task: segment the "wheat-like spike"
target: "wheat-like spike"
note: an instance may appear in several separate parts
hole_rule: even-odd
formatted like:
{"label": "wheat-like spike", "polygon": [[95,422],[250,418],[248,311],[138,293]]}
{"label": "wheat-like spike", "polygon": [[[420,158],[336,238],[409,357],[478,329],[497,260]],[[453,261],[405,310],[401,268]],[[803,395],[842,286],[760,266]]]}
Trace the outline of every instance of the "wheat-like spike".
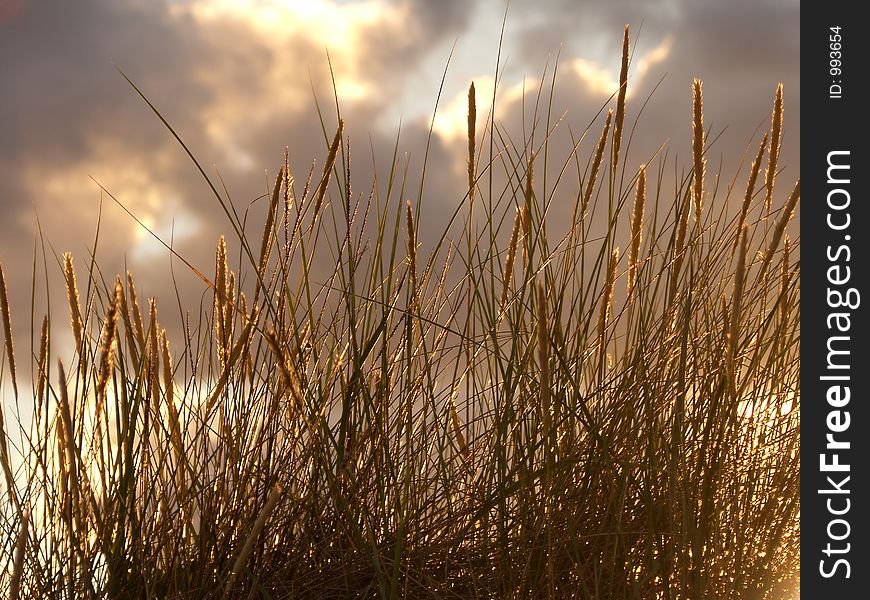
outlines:
{"label": "wheat-like spike", "polygon": [[284,183],[284,167],[279,170],[273,189],[265,226],[261,243],[260,257],[258,271],[258,279],[262,280],[270,256],[280,194],[282,183]]}
{"label": "wheat-like spike", "polygon": [[765,177],[765,185],[766,189],[765,198],[765,211],[769,213],[775,182],[776,172],[781,145],[783,116],[783,86],[780,82],[777,87],[771,118],[770,147],[768,165]]}
{"label": "wheat-like spike", "polygon": [[5,342],[14,392],[15,396],[18,397],[18,392],[12,330],[11,324],[10,311],[5,275],[3,270],[2,263],[0,263],[0,314],[2,317],[5,333]]}
{"label": "wheat-like spike", "polygon": [[644,215],[646,188],[646,166],[642,165],[639,170],[635,202],[632,214],[631,225],[631,244],[630,248],[627,290],[627,303],[630,305],[632,299],[636,281],[640,247],[642,242],[642,233],[644,222]]}
{"label": "wheat-like spike", "polygon": [[792,217],[800,197],[800,180],[798,180],[793,191],[786,204],[778,221],[769,245],[765,254],[759,275],[759,279],[764,275],[782,238],[786,227]]}
{"label": "wheat-like spike", "polygon": [[130,354],[132,365],[138,365],[138,357],[139,355],[134,330],[133,320],[127,299],[126,293],[122,293],[120,305],[120,313],[124,323],[124,328],[127,350]]}
{"label": "wheat-like spike", "polygon": [[522,209],[517,209],[506,258],[504,266],[503,276],[504,286],[500,305],[502,310],[506,306],[512,278],[522,220]]}
{"label": "wheat-like spike", "polygon": [[317,194],[311,223],[309,229],[309,233],[312,231],[328,186],[331,174],[341,142],[344,124],[343,120],[339,120],[339,125],[331,145],[324,168],[320,183],[317,190]]}
{"label": "wheat-like spike", "polygon": [[64,271],[71,318],[71,327],[73,332],[76,345],[76,351],[81,355],[83,351],[83,325],[79,294],[77,287],[76,276],[72,255],[69,253],[63,253],[64,265]]}
{"label": "wheat-like spike", "polygon": [[586,183],[586,187],[581,204],[581,215],[585,215],[603,159],[604,152],[613,114],[612,109],[608,109],[604,126],[597,145],[593,160],[589,178]]}
{"label": "wheat-like spike", "polygon": [[536,287],[537,291],[536,316],[537,324],[537,345],[540,376],[540,406],[543,413],[543,434],[549,447],[552,430],[552,416],[550,396],[551,392],[551,377],[549,361],[549,330],[546,299],[546,295],[543,285],[539,283]]}
{"label": "wheat-like spike", "polygon": [[755,188],[767,142],[767,134],[765,134],[762,139],[755,159],[751,165],[749,178],[738,222],[735,238],[734,249],[738,246],[742,228],[746,220],[751,201],[754,194]]}
{"label": "wheat-like spike", "polygon": [[469,203],[473,201],[475,185],[475,157],[476,151],[475,147],[476,141],[476,106],[475,87],[472,81],[468,91],[468,166],[467,164],[468,177]]}
{"label": "wheat-like spike", "polygon": [[146,341],[142,313],[137,298],[135,287],[131,273],[127,272],[127,282],[128,292],[130,296],[130,302],[135,330],[136,337],[140,348],[144,351]]}
{"label": "wheat-like spike", "polygon": [[614,290],[617,272],[617,268],[619,257],[619,248],[615,247],[612,252],[608,268],[606,285],[602,299],[602,303],[599,315],[598,330],[598,336],[600,345],[603,349],[604,343],[604,334],[611,309]]}
{"label": "wheat-like spike", "polygon": [[228,344],[228,337],[225,328],[225,313],[228,267],[226,242],[222,234],[218,241],[215,258],[215,284],[213,318],[218,356],[222,367],[224,366]]}
{"label": "wheat-like spike", "polygon": [[284,179],[283,208],[283,216],[285,239],[285,243],[289,235],[290,221],[290,211],[292,207],[293,199],[292,191],[293,179],[290,171],[289,154],[289,147],[285,145],[285,150],[283,170]]}
{"label": "wheat-like spike", "polygon": [[165,398],[167,404],[174,407],[174,385],[172,361],[167,332],[163,329],[160,336],[160,342],[162,363],[163,369],[162,368],[163,383]]}
{"label": "wheat-like spike", "polygon": [[704,185],[706,161],[703,157],[703,143],[704,139],[703,120],[703,102],[702,81],[694,78],[693,85],[693,142],[692,146],[693,156],[693,194],[696,222],[700,223],[703,204]]}
{"label": "wheat-like spike", "polygon": [[101,358],[98,373],[96,399],[97,410],[99,411],[104,397],[107,384],[110,378],[114,362],[114,353],[118,318],[123,288],[120,278],[117,278],[112,302],[107,311],[103,326],[103,335],[101,340],[100,349]]}
{"label": "wheat-like spike", "polygon": [[25,509],[21,515],[21,522],[15,548],[12,576],[10,581],[9,596],[10,600],[18,600],[20,597],[21,583],[24,567],[24,559],[27,542],[29,534],[29,527],[31,515],[30,509]]}
{"label": "wheat-like spike", "polygon": [[36,393],[40,403],[44,397],[48,366],[49,322],[47,314],[43,319],[41,330],[38,365],[38,369]]}
{"label": "wheat-like spike", "polygon": [[617,99],[617,107],[614,124],[612,151],[612,169],[615,170],[618,163],[622,137],[625,114],[625,104],[627,89],[627,85],[629,58],[629,27],[627,24],[624,29],[621,63],[619,82],[620,86]]}
{"label": "wheat-like spike", "polygon": [[417,244],[413,216],[412,206],[410,201],[406,201],[407,248],[409,264],[410,290],[410,297],[409,306],[414,307],[416,302],[417,294]]}

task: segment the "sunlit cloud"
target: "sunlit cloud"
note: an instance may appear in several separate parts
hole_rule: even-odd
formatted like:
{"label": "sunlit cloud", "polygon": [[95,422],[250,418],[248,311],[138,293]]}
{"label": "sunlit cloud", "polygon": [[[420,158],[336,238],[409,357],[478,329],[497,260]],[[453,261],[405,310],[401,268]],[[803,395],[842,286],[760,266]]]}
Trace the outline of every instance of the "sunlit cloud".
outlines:
{"label": "sunlit cloud", "polygon": [[[574,73],[583,83],[590,94],[604,98],[609,97],[617,92],[619,88],[618,74],[611,64],[603,65],[593,61],[582,58],[576,58],[571,63]],[[630,82],[625,95],[630,98],[642,85],[647,74],[657,65],[665,61],[669,57],[673,44],[673,36],[668,36],[654,48],[634,58],[634,63],[629,73]]]}
{"label": "sunlit cloud", "polygon": [[[34,214],[23,218],[37,218],[46,231],[88,233],[76,240],[76,248],[60,247],[56,251],[74,250],[78,255],[83,244],[92,244],[99,224],[102,242],[98,250],[121,241],[130,253],[129,258],[135,263],[141,263],[166,254],[165,248],[121,210],[114,206],[114,201],[99,189],[101,185],[121,202],[147,227],[165,241],[179,243],[189,240],[199,231],[199,219],[187,209],[185,199],[177,193],[171,181],[160,182],[155,175],[120,157],[100,152],[85,162],[44,171],[33,166],[21,175],[25,188],[37,199],[34,205]],[[168,161],[170,153],[166,152],[149,158],[156,164]],[[110,140],[95,141],[96,146],[112,147]],[[82,183],[88,174],[94,174],[95,181],[88,181],[89,185]]]}
{"label": "sunlit cloud", "polygon": [[[459,138],[464,139],[468,136],[468,89],[451,98],[436,114],[432,129],[437,134],[444,140],[452,141]],[[489,118],[492,105],[493,78],[489,75],[482,75],[474,79],[475,104],[477,112],[477,127],[482,128],[485,120]],[[521,82],[508,86],[500,86],[496,100],[496,121],[504,114],[503,105],[509,105],[523,97],[523,92],[526,85],[533,85],[532,81]]]}
{"label": "sunlit cloud", "polygon": [[[670,76],[649,104],[631,148],[639,157],[654,151],[666,136],[686,132],[675,144],[688,144],[686,88],[694,75],[709,83],[710,120],[743,127],[717,143],[743,147],[755,123],[766,116],[776,80],[786,81],[787,114],[798,115],[797,70],[793,65],[795,8],[784,23],[782,7],[732,8],[680,0],[544,7],[529,3],[511,4],[499,55],[503,3],[411,0],[86,0],[76,5],[25,1],[10,2],[18,13],[0,30],[0,132],[1,258],[21,299],[29,291],[30,265],[11,260],[36,234],[34,214],[58,252],[71,249],[80,257],[92,242],[102,197],[94,176],[150,227],[198,266],[208,264],[216,235],[227,230],[227,221],[196,169],[170,135],[111,66],[116,63],[137,83],[189,146],[219,188],[225,182],[235,205],[243,210],[265,190],[288,145],[293,169],[302,178],[314,159],[322,160],[326,138],[334,131],[333,81],[356,153],[367,151],[369,132],[375,152],[384,153],[401,119],[400,151],[419,159],[444,67],[456,41],[433,129],[440,146],[428,156],[431,173],[463,168],[464,153],[458,149],[467,135],[467,86],[475,81],[479,137],[490,113],[496,55],[501,59],[496,119],[508,128],[517,127],[538,92],[545,63],[551,70],[562,43],[554,110],[577,134],[618,89],[619,44],[624,23],[631,23],[634,46],[628,95],[645,96],[661,72]],[[124,259],[159,296],[171,282],[154,258],[167,251],[104,195],[100,252],[108,277],[123,268]],[[795,166],[799,124],[792,118],[784,139],[784,165]],[[461,197],[461,177],[429,178],[442,198]],[[374,161],[356,160],[357,181],[370,182]],[[727,32],[739,27],[745,38],[741,44],[724,43]],[[315,95],[329,131],[324,136],[314,102]]]}
{"label": "sunlit cloud", "polygon": [[[615,95],[619,88],[618,75],[612,64],[603,65],[580,57],[568,61],[568,73],[578,79],[583,90],[594,99],[605,100]],[[468,108],[467,91],[463,91],[451,98],[435,115],[433,130],[445,140],[454,140],[466,137]],[[673,38],[669,35],[656,46],[637,57],[630,73],[630,84],[626,96],[630,98],[638,89],[642,89],[646,76],[658,65],[666,61],[670,54],[673,44]],[[540,79],[527,78],[509,85],[501,85],[497,94],[496,120],[502,118],[511,106],[520,100],[532,90],[537,90],[540,85]],[[491,108],[493,92],[493,76],[483,75],[474,79],[478,120],[487,116]]]}
{"label": "sunlit cloud", "polygon": [[367,44],[365,37],[374,29],[390,32],[398,38],[402,37],[408,17],[404,8],[379,0],[345,3],[323,0],[299,2],[282,2],[275,0],[197,0],[171,7],[171,12],[177,17],[190,16],[199,26],[212,27],[230,24],[247,27],[253,39],[274,51],[264,75],[269,78],[268,90],[287,101],[299,100],[298,95],[308,93],[308,82],[285,78],[290,74],[286,66],[298,67],[292,48],[302,41],[327,53],[341,71],[335,82],[338,95],[345,102],[361,101],[371,97],[375,90],[375,84],[367,77],[359,50]]}

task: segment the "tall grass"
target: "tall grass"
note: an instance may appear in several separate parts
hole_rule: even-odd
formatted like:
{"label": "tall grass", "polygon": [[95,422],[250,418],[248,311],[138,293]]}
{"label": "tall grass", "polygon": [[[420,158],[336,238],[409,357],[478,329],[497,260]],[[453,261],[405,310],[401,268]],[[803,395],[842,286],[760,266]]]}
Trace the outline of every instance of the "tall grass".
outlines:
{"label": "tall grass", "polygon": [[[9,501],[3,507],[2,589],[14,597],[285,598],[779,598],[798,574],[799,259],[799,239],[784,236],[799,198],[799,184],[780,208],[774,187],[782,125],[782,90],[777,90],[771,133],[763,139],[737,207],[704,184],[705,150],[700,81],[692,85],[692,165],[667,193],[664,161],[632,164],[623,140],[628,62],[627,29],[614,123],[610,110],[591,148],[578,143],[560,173],[560,189],[574,199],[573,220],[559,238],[545,226],[555,195],[532,175],[538,157],[548,157],[550,133],[534,147],[534,133],[518,145],[490,115],[483,139],[477,139],[474,88],[469,92],[468,191],[438,241],[426,247],[420,235],[420,201],[409,202],[399,160],[368,198],[352,194],[348,153],[341,122],[331,140],[325,135],[326,162],[319,179],[299,187],[286,158],[271,191],[262,237],[250,239],[229,201],[214,189],[238,236],[217,243],[215,274],[203,276],[211,306],[186,308],[184,330],[173,340],[162,323],[163,299],[140,305],[131,273],[110,282],[91,264],[81,297],[73,256],[62,258],[75,351],[53,369],[49,319],[44,319],[39,354],[32,357],[34,422],[18,425],[25,444],[21,462],[10,460],[7,429],[0,440]],[[4,282],[5,372],[17,393],[8,303]],[[765,155],[769,159],[763,187],[755,189]],[[313,274],[318,261],[333,265],[325,277]]]}

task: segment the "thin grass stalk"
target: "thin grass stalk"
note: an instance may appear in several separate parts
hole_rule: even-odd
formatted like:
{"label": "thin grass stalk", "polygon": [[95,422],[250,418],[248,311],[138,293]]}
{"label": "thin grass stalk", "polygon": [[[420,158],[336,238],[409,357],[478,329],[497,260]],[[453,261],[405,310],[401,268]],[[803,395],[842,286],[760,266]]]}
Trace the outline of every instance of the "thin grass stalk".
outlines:
{"label": "thin grass stalk", "polygon": [[20,598],[21,584],[24,568],[24,557],[28,539],[31,514],[29,507],[21,513],[21,521],[15,546],[12,576],[10,581],[9,596],[10,600],[17,600]]}
{"label": "thin grass stalk", "polygon": [[534,163],[535,157],[533,152],[528,159],[525,182],[523,214],[524,220],[524,252],[526,265],[530,265],[533,255],[534,243],[536,236],[532,236],[533,218],[533,201],[534,197],[533,193],[534,185]]}
{"label": "thin grass stalk", "polygon": [[81,491],[80,472],[75,444],[74,422],[67,389],[66,376],[62,361],[58,360],[60,394],[59,403],[66,466],[69,482],[70,500],[68,506],[70,522],[70,528],[75,521],[77,535],[70,529],[71,542],[75,547],[75,554],[81,554],[84,540],[79,537],[84,534],[81,512]]}
{"label": "thin grass stalk", "polygon": [[743,202],[737,224],[734,249],[736,249],[740,238],[740,233],[746,220],[749,209],[754,193],[764,153],[766,149],[767,141],[767,134],[765,134],[762,139],[755,159],[752,163]]}
{"label": "thin grass stalk", "polygon": [[470,468],[470,462],[471,457],[470,450],[463,431],[463,424],[457,410],[456,403],[456,398],[461,386],[457,385],[451,395],[449,408],[452,430],[454,436],[461,455],[465,461],[466,465]]}
{"label": "thin grass stalk", "polygon": [[468,178],[468,195],[470,206],[473,204],[476,177],[475,172],[476,140],[476,108],[475,87],[473,82],[469,85],[468,96],[468,113],[467,122],[468,144],[468,162],[467,166]]}
{"label": "thin grass stalk", "polygon": [[605,333],[611,308],[617,275],[617,269],[619,257],[619,247],[614,247],[609,261],[605,286],[602,297],[597,330],[599,345],[603,358],[605,353]]}
{"label": "thin grass stalk", "polygon": [[304,397],[299,377],[293,364],[283,348],[276,331],[272,328],[266,330],[265,337],[267,343],[277,359],[278,373],[284,387],[291,399],[291,406],[290,410],[293,414],[300,413],[304,406]]}
{"label": "thin grass stalk", "polygon": [[631,243],[629,255],[628,280],[627,283],[627,305],[631,308],[635,287],[638,268],[639,254],[642,241],[642,237],[644,222],[644,213],[646,194],[646,165],[640,167],[638,175],[637,188],[631,220]]}
{"label": "thin grass stalk", "polygon": [[785,235],[783,246],[779,292],[780,312],[781,327],[784,333],[787,326],[789,312],[788,294],[790,275],[790,240],[788,235]]}
{"label": "thin grass stalk", "polygon": [[538,366],[540,374],[540,382],[539,403],[540,409],[543,413],[542,418],[542,435],[547,441],[548,452],[552,450],[552,440],[553,434],[551,396],[551,376],[549,360],[549,340],[547,308],[547,300],[543,285],[539,282],[536,287],[537,292],[536,305]]}
{"label": "thin grass stalk", "polygon": [[406,203],[406,225],[407,239],[408,269],[410,286],[409,293],[409,310],[415,309],[418,294],[417,281],[417,243],[411,203],[409,199]]}
{"label": "thin grass stalk", "polygon": [[778,247],[787,226],[793,215],[798,202],[800,198],[800,179],[795,184],[793,191],[784,207],[774,230],[771,240],[765,253],[759,274],[759,278],[763,277]]}
{"label": "thin grass stalk", "polygon": [[744,226],[740,234],[740,238],[735,277],[734,290],[732,295],[731,312],[728,320],[729,326],[726,355],[726,371],[725,375],[729,393],[735,403],[734,407],[736,411],[738,368],[737,359],[740,348],[741,320],[745,284],[748,267],[747,262],[748,226]]}
{"label": "thin grass stalk", "polygon": [[4,402],[0,400],[0,460],[6,481],[7,491],[11,505],[18,506],[18,500],[15,481],[9,454],[8,437],[6,430],[5,417]]}
{"label": "thin grass stalk", "polygon": [[[99,410],[105,398],[105,391],[113,369],[114,363],[115,344],[119,311],[123,290],[120,278],[117,278],[113,298],[105,317],[103,327],[103,333],[100,346],[100,361],[98,372],[96,395],[96,404]],[[99,419],[96,424],[99,428]]]}
{"label": "thin grass stalk", "polygon": [[230,574],[223,593],[223,598],[227,598],[233,590],[237,577],[253,549],[254,544],[259,536],[269,517],[274,510],[281,497],[283,491],[280,485],[276,485],[271,491],[265,504],[258,515],[230,571]]}
{"label": "thin grass stalk", "polygon": [[[540,376],[539,409],[542,413],[542,436],[544,440],[545,467],[544,474],[544,493],[551,498],[554,494],[553,485],[554,456],[556,437],[554,422],[554,416],[558,424],[558,416],[553,414],[556,407],[551,398],[551,379],[549,325],[547,311],[547,299],[543,284],[539,282],[536,286],[537,295],[536,302],[536,317],[538,364]],[[551,599],[554,595],[556,582],[554,550],[552,524],[552,507],[545,507],[547,543],[547,575],[548,595]]]}
{"label": "thin grass stalk", "polygon": [[512,279],[519,239],[519,235],[522,224],[522,209],[517,209],[513,227],[503,270],[503,289],[500,304],[500,310],[504,311],[506,307]]}
{"label": "thin grass stalk", "polygon": [[670,287],[668,299],[668,305],[672,305],[676,297],[676,294],[679,283],[679,278],[684,258],[685,243],[688,225],[690,210],[690,206],[688,197],[678,201],[678,205],[676,211],[676,226],[673,255],[670,273]]}

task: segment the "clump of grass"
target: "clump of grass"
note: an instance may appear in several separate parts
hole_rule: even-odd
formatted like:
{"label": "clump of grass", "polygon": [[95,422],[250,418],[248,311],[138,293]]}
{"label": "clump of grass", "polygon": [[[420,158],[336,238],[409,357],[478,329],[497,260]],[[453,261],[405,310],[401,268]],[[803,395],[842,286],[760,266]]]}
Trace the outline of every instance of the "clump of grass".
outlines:
{"label": "clump of grass", "polygon": [[[34,357],[36,421],[19,427],[26,451],[14,472],[6,448],[12,437],[0,431],[10,501],[1,511],[6,541],[0,583],[13,597],[298,598],[628,598],[777,597],[798,572],[799,261],[790,260],[800,241],[786,235],[800,195],[798,182],[768,232],[766,202],[776,202],[773,155],[762,199],[755,188],[768,138],[778,148],[782,130],[782,88],[777,90],[771,133],[761,142],[741,204],[733,207],[704,186],[704,136],[699,82],[694,83],[687,129],[693,128],[693,161],[669,198],[663,191],[665,164],[650,156],[637,166],[623,141],[629,38],[625,30],[615,121],[610,110],[594,147],[575,144],[564,164],[589,165],[549,189],[546,162],[534,179],[535,156],[547,157],[556,130],[536,146],[513,143],[505,127],[493,123],[489,139],[476,143],[474,90],[469,90],[468,192],[439,239],[428,246],[418,228],[424,194],[411,207],[397,162],[368,199],[352,195],[342,121],[324,143],[326,162],[318,183],[297,190],[286,154],[271,191],[262,236],[219,239],[213,277],[192,270],[215,294],[211,307],[190,310],[177,340],[161,322],[154,298],[145,325],[131,274],[111,284],[90,268],[83,306],[71,255],[62,260],[76,352],[50,374],[50,319],[44,317],[39,352]],[[565,227],[545,226],[549,209],[562,198],[575,198],[573,220]],[[214,191],[237,233],[246,229],[225,197]],[[617,160],[639,175],[630,186],[616,180]],[[463,220],[475,196],[486,200],[481,218]],[[332,261],[330,272],[314,275],[315,257]],[[628,270],[619,270],[618,242],[628,249]],[[243,259],[234,272],[227,258],[237,246]],[[600,199],[607,204],[604,227],[595,217]],[[469,240],[465,253],[449,240]]]}

